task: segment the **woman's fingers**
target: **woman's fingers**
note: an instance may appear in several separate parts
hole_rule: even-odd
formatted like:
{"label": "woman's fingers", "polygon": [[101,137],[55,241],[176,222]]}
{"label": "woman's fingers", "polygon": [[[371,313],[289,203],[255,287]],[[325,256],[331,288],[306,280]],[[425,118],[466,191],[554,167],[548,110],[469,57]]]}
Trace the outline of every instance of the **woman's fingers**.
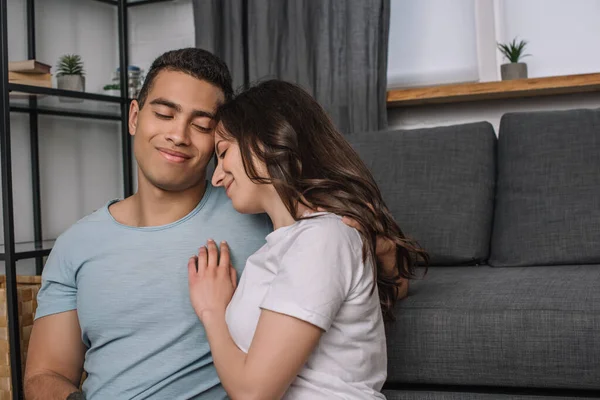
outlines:
{"label": "woman's fingers", "polygon": [[213,239],[209,239],[207,243],[208,255],[208,261],[207,268],[211,270],[213,270],[217,268],[218,264],[218,252],[216,244]]}
{"label": "woman's fingers", "polygon": [[198,272],[197,263],[197,256],[192,256],[188,261],[188,274],[189,280],[190,282],[194,281],[196,277]]}
{"label": "woman's fingers", "polygon": [[237,273],[235,269],[231,264],[229,267],[230,277],[233,287],[234,291],[237,287]]}
{"label": "woman's fingers", "polygon": [[203,276],[206,271],[207,263],[208,262],[207,257],[207,250],[205,246],[202,246],[198,251],[198,255],[196,260],[197,264],[197,271],[199,275]]}
{"label": "woman's fingers", "polygon": [[196,260],[190,259],[188,266],[190,269],[190,273],[197,273],[200,277],[204,277],[207,274],[219,273],[229,278],[231,265],[230,260],[231,261],[229,247],[225,241],[221,242],[220,252],[214,240],[209,239],[206,246],[200,247],[198,256]]}
{"label": "woman's fingers", "polygon": [[220,247],[220,254],[219,267],[223,267],[226,268],[230,266],[230,256],[228,244],[224,241],[222,241]]}

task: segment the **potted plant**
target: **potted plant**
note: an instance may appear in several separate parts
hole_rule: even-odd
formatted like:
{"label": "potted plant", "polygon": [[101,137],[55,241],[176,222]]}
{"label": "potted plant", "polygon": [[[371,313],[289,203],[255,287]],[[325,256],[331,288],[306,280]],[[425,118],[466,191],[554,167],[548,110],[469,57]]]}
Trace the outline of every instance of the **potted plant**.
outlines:
{"label": "potted plant", "polygon": [[64,55],[59,59],[59,63],[57,67],[57,85],[58,89],[77,91],[85,91],[85,78],[84,74],[83,63],[79,55]]}
{"label": "potted plant", "polygon": [[511,42],[506,44],[498,43],[498,48],[504,56],[509,62],[501,65],[501,76],[502,80],[523,79],[528,77],[527,64],[519,61],[524,57],[529,56],[529,54],[523,54],[525,48],[527,44],[527,41],[521,40],[518,44],[516,38]]}
{"label": "potted plant", "polygon": [[112,84],[108,84],[103,87],[103,94],[111,96],[115,96],[119,97],[121,95],[120,90],[120,84],[118,83],[114,83]]}

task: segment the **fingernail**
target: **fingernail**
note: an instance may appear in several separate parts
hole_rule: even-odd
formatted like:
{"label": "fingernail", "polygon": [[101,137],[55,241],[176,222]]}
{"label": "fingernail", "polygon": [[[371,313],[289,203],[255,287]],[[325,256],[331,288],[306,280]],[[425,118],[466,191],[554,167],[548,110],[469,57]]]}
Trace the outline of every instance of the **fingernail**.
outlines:
{"label": "fingernail", "polygon": [[208,238],[208,242],[214,243],[214,241],[211,237],[209,240]]}
{"label": "fingernail", "polygon": [[221,241],[222,246],[223,245],[227,244],[226,241]]}

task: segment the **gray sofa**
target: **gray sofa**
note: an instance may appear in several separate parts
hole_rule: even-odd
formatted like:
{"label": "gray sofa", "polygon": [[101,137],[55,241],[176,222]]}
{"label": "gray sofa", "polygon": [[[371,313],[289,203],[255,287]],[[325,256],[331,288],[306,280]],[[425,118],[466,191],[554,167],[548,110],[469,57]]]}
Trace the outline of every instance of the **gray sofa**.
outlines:
{"label": "gray sofa", "polygon": [[411,283],[408,298],[398,304],[395,322],[388,327],[389,370],[385,393],[388,399],[515,399],[600,398],[600,110],[578,110],[512,113],[503,116],[498,133],[486,122],[418,130],[375,132],[348,137],[370,167],[394,216],[406,234],[417,239],[431,256],[430,268],[424,278]]}

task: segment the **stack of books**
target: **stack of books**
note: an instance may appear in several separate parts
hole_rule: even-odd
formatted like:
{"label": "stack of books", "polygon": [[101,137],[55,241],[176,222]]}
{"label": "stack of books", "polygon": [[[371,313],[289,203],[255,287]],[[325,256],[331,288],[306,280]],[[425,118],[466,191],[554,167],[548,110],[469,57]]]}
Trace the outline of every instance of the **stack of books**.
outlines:
{"label": "stack of books", "polygon": [[39,86],[51,88],[52,86],[52,82],[51,67],[48,65],[35,60],[26,60],[22,61],[17,61],[9,62],[8,71],[9,69],[9,83],[35,86]]}

